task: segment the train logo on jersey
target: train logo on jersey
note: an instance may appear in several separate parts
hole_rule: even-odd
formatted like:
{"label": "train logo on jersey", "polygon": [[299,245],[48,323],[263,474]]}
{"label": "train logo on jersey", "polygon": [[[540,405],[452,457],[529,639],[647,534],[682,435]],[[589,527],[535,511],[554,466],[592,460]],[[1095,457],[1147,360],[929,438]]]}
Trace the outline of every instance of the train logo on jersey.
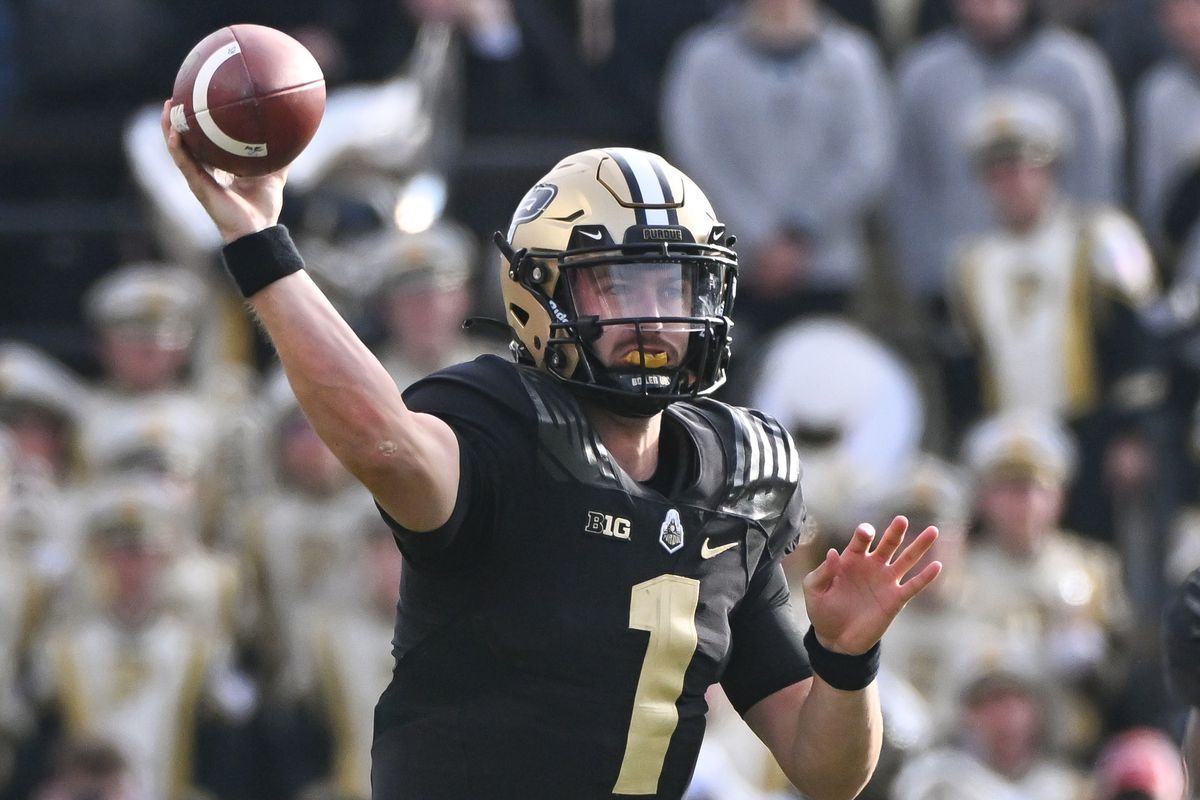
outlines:
{"label": "train logo on jersey", "polygon": [[629,540],[631,535],[631,523],[628,519],[589,510],[585,532],[592,533],[623,540]]}
{"label": "train logo on jersey", "polygon": [[684,530],[678,512],[674,509],[669,509],[666,515],[660,530],[660,543],[668,553],[674,553],[682,548],[684,541]]}

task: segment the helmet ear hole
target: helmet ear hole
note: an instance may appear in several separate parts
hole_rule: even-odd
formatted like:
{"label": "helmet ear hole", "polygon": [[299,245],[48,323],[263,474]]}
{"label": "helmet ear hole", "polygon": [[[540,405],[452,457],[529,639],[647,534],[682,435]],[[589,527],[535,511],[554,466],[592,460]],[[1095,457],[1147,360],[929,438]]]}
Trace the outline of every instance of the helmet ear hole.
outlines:
{"label": "helmet ear hole", "polygon": [[529,324],[530,316],[526,310],[514,304],[509,304],[509,312],[519,321],[522,326]]}
{"label": "helmet ear hole", "polygon": [[542,349],[542,341],[540,337],[535,335],[533,338],[533,344],[535,349],[539,351]]}

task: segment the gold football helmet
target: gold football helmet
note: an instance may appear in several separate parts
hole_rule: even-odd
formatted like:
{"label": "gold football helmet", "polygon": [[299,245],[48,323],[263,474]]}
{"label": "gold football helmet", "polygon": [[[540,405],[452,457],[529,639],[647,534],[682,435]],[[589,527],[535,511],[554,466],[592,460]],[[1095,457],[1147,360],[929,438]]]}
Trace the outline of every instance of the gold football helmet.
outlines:
{"label": "gold football helmet", "polygon": [[502,253],[501,280],[506,317],[518,358],[599,399],[619,413],[638,416],[653,414],[675,401],[709,394],[723,384],[730,354],[731,310],[735,294],[737,257],[707,198],[693,181],[658,155],[629,148],[592,149],[566,157],[528,191],[514,214],[506,235],[497,231],[495,240]]}

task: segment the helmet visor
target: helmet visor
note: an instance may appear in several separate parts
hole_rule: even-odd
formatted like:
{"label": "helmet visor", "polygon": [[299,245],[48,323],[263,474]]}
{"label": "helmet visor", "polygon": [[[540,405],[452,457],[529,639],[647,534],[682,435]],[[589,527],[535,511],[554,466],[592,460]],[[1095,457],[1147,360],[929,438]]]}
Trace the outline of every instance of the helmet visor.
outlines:
{"label": "helmet visor", "polygon": [[723,266],[689,261],[643,262],[600,264],[564,270],[576,313],[579,318],[593,317],[602,322],[661,320],[664,326],[676,330],[689,330],[704,319],[722,315]]}
{"label": "helmet visor", "polygon": [[592,261],[587,265],[563,270],[577,320],[577,331],[592,353],[605,367],[618,369],[639,368],[661,369],[682,367],[688,360],[695,336],[710,336],[714,323],[723,313],[723,265],[691,260],[658,261],[650,262],[629,259],[608,263]]}

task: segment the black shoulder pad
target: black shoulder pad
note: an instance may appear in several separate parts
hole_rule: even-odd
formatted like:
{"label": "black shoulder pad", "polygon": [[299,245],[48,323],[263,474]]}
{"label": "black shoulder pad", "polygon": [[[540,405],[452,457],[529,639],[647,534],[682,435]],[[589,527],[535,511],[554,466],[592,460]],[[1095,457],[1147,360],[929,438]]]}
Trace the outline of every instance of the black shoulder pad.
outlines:
{"label": "black shoulder pad", "polygon": [[403,393],[406,404],[413,411],[432,413],[442,416],[447,415],[470,417],[472,408],[482,404],[500,407],[504,410],[519,417],[528,417],[532,414],[528,396],[522,387],[518,366],[495,355],[482,355],[472,361],[460,363],[435,372],[409,386]]}
{"label": "black shoulder pad", "polygon": [[790,434],[778,421],[763,413],[710,400],[686,405],[716,431],[725,455],[725,471],[721,510],[758,522],[771,538],[770,551],[779,557],[791,549],[803,534],[804,506],[799,490],[802,467],[798,451]]}

